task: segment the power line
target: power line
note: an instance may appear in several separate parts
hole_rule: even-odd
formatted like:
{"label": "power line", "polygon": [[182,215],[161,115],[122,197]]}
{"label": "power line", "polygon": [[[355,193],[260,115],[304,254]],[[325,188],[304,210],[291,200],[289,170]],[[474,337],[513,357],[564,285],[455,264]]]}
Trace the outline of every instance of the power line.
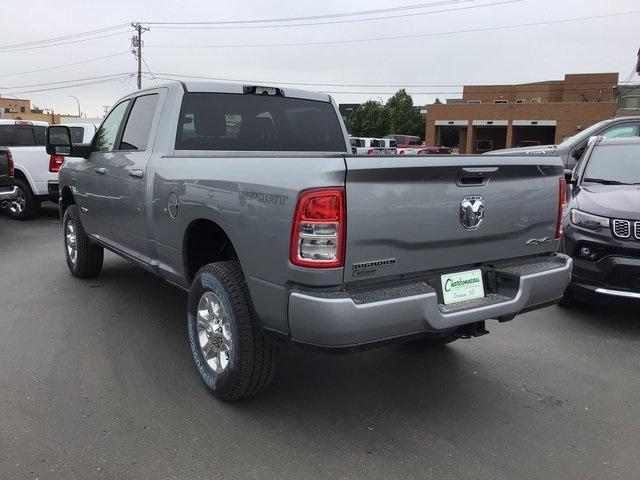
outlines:
{"label": "power line", "polygon": [[84,86],[101,84],[116,81],[122,81],[127,80],[134,77],[136,75],[133,73],[128,73],[121,76],[112,78],[80,83],[61,86],[46,88],[31,90],[22,91],[18,91],[10,93],[3,93],[3,95],[20,95],[28,93],[34,93],[48,91],[58,90],[70,88],[75,88]]}
{"label": "power line", "polygon": [[31,87],[45,86],[50,85],[55,85],[67,83],[84,81],[100,79],[124,75],[129,75],[129,73],[124,73],[112,74],[99,76],[76,79],[51,82],[32,84],[23,85],[7,87],[0,87],[0,89],[19,89]]}
{"label": "power line", "polygon": [[508,25],[442,32],[436,32],[421,34],[388,36],[363,39],[339,40],[327,41],[284,43],[260,44],[220,44],[198,45],[147,45],[151,48],[263,48],[278,47],[301,46],[336,45],[405,39],[435,37],[450,35],[491,31],[549,25],[560,24],[606,18],[639,14],[640,10],[621,12],[616,13],[547,21]]}
{"label": "power line", "polygon": [[106,38],[123,35],[127,35],[130,33],[125,31],[126,32],[118,32],[104,35],[85,38],[69,41],[54,43],[38,45],[31,46],[4,50],[0,50],[0,54],[3,53],[23,51],[30,50],[39,49],[58,46],[65,45],[80,43],[98,39]]}
{"label": "power line", "polygon": [[111,58],[130,53],[127,51],[126,51],[113,54],[81,61],[72,63],[54,66],[50,67],[27,71],[17,72],[6,74],[0,75],[0,78],[40,72],[48,71],[67,67],[72,66],[80,65],[101,60]]}
{"label": "power line", "polygon": [[23,47],[66,40],[68,39],[81,37],[83,36],[87,36],[123,28],[129,25],[127,24],[120,24],[113,26],[95,30],[62,36],[28,42],[9,44],[0,46],[0,50],[10,49]]}
{"label": "power line", "polygon": [[140,23],[151,25],[229,25],[244,24],[267,23],[275,23],[295,21],[305,21],[356,16],[372,15],[391,12],[427,8],[437,6],[461,3],[474,2],[479,0],[443,0],[441,1],[380,9],[318,15],[263,19],[217,21],[176,22],[142,22]]}
{"label": "power line", "polygon": [[[484,4],[474,5],[421,12],[415,12],[371,18],[362,18],[342,20],[336,20],[320,22],[300,23],[277,25],[246,25],[224,26],[159,26],[154,28],[163,29],[198,29],[207,30],[220,29],[224,30],[229,29],[254,29],[277,28],[304,27],[308,26],[327,25],[376,21],[419,16],[441,13],[495,6],[511,4],[520,2],[525,0],[504,0],[497,2]],[[470,0],[462,0],[466,2]]]}
{"label": "power line", "polygon": [[157,86],[158,84],[158,82],[155,76],[151,71],[147,63],[145,58],[141,55],[142,60],[149,74]]}

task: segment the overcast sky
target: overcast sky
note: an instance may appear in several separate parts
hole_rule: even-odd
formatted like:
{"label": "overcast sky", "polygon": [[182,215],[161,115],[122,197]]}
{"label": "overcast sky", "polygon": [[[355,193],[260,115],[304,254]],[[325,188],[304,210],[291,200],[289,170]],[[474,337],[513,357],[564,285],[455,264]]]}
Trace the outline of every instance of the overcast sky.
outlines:
{"label": "overcast sky", "polygon": [[[0,3],[3,21],[0,45],[0,95],[52,86],[26,86],[136,71],[136,62],[130,51],[130,30],[108,31],[108,37],[78,43],[18,51],[2,51],[3,46],[100,29],[132,21],[163,22],[229,21],[314,16],[439,2],[440,6],[374,15],[381,17],[465,7],[456,11],[339,24],[275,28],[178,30],[154,27],[144,35],[144,55],[151,71],[270,82],[309,82],[327,84],[380,84],[389,85],[426,84],[519,83],[563,78],[564,73],[619,72],[621,81],[631,73],[640,43],[640,14],[519,28],[438,35],[447,32],[541,22],[640,10],[639,0],[366,0],[309,2],[292,1],[262,1],[74,0],[32,0],[26,4],[5,0]],[[111,105],[119,97],[135,89],[134,78],[102,84],[18,95],[42,107],[52,108],[61,113],[76,113],[76,102],[66,95],[76,95],[88,116],[102,115],[102,105]],[[338,102],[360,102],[369,99],[386,100],[396,88],[339,86],[308,86],[304,89],[361,93],[333,93]],[[238,48],[193,48],[194,45],[250,45],[276,43],[299,43],[362,39],[423,34],[432,36],[345,44]],[[462,89],[454,87],[408,88],[417,104],[429,104],[436,98],[455,98]],[[52,67],[112,55],[105,59],[44,72],[15,75],[8,74]],[[365,19],[373,16],[355,16],[337,20]],[[170,45],[181,45],[189,48],[166,48]],[[154,81],[145,79],[144,86]]]}

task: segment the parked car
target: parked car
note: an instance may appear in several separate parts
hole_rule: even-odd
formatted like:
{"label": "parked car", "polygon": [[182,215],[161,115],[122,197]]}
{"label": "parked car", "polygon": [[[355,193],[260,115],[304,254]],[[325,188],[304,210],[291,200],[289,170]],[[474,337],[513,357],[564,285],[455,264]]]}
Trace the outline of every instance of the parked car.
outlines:
{"label": "parked car", "polygon": [[640,300],[640,138],[605,139],[599,136],[588,148],[583,158],[574,171],[569,206],[569,215],[565,222],[564,251],[574,259],[572,282],[563,299],[564,305],[571,305],[577,300],[591,300],[607,297],[611,298]]}
{"label": "parked car", "polygon": [[386,143],[385,141],[375,138],[349,137],[352,149],[352,153],[363,155],[382,155],[395,153],[395,148],[390,146],[391,142]]}
{"label": "parked car", "polygon": [[11,153],[7,147],[0,147],[0,208],[6,208],[9,202],[15,200],[17,193],[17,189],[14,184],[14,167]]}
{"label": "parked car", "polygon": [[[50,157],[45,150],[45,132],[48,122],[0,119],[0,145],[8,147],[12,154],[15,167],[15,185],[17,189],[17,197],[6,206],[10,216],[15,219],[23,220],[32,218],[36,215],[41,203],[48,200],[57,202],[58,198],[57,179],[63,156]],[[92,124],[69,126],[73,138],[81,143],[90,141],[96,129]]]}
{"label": "parked car", "polygon": [[383,137],[387,139],[392,139],[396,141],[397,154],[402,155],[416,155],[439,154],[452,154],[452,149],[448,147],[436,146],[426,146],[418,136],[404,135],[392,134]]}
{"label": "parked car", "polygon": [[[188,339],[195,364],[204,383],[220,399],[238,399],[264,391],[273,377],[279,348],[289,342],[319,350],[348,352],[392,342],[421,341],[427,346],[486,334],[485,319],[511,320],[518,313],[558,302],[570,279],[571,258],[556,252],[565,202],[563,168],[557,157],[504,156],[492,162],[472,156],[430,158],[354,156],[338,109],[329,95],[285,88],[183,81],[138,91],[117,101],[90,144],[73,144],[66,126],[48,128],[47,152],[69,156],[60,170],[60,201],[66,261],[71,274],[80,278],[95,277],[101,271],[105,247],[189,292],[187,311]],[[234,117],[233,129],[225,120]]]}
{"label": "parked car", "polygon": [[606,138],[613,138],[636,137],[640,136],[640,116],[630,117],[622,117],[605,120],[589,127],[577,134],[567,139],[558,145],[542,145],[490,151],[485,153],[485,155],[511,155],[515,153],[520,153],[538,155],[552,155],[559,156],[565,165],[565,169],[572,170],[576,165],[588,147],[590,139],[592,140],[599,136]]}
{"label": "parked car", "polygon": [[396,148],[404,148],[419,147],[424,145],[420,137],[416,136],[395,134],[386,135],[384,138],[388,138],[396,140]]}

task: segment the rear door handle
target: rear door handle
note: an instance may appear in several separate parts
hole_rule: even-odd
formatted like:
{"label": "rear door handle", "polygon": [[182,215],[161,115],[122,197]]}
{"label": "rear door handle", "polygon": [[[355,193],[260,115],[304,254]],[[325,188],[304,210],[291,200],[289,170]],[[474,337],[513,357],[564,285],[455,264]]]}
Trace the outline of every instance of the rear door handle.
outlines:
{"label": "rear door handle", "polygon": [[94,169],[95,173],[103,175],[106,173],[106,168],[102,167],[98,167]]}
{"label": "rear door handle", "polygon": [[143,178],[143,171],[139,169],[134,169],[129,171],[129,176],[131,177],[140,179]]}

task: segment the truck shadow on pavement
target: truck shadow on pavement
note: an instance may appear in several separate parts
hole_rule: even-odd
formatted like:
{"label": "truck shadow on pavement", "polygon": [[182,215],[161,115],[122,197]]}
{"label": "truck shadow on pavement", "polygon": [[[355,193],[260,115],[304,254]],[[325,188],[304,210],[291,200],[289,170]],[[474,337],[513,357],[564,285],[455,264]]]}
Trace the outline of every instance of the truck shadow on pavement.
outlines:
{"label": "truck shadow on pavement", "polygon": [[576,307],[569,309],[562,309],[564,314],[564,320],[577,329],[586,329],[591,333],[601,335],[604,337],[625,339],[640,338],[640,307],[629,303],[621,305],[614,300],[606,302],[602,302],[598,304],[582,304]]}
{"label": "truck shadow on pavement", "polygon": [[[437,405],[446,409],[468,409],[471,396],[468,391],[475,382],[474,358],[457,350],[456,345],[440,347],[425,347],[414,344],[397,344],[348,355],[331,355],[308,350],[293,345],[281,350],[279,366],[273,384],[265,393],[251,399],[231,404],[239,413],[246,410],[265,413],[273,408],[282,409],[284,404],[298,414],[316,409],[324,416],[333,414],[336,407],[343,412],[370,414],[392,408],[414,410],[426,401],[431,409]],[[125,333],[129,339],[139,339],[124,355],[135,356],[137,365],[144,365],[145,374],[156,380],[166,390],[176,388],[209,396],[194,367],[187,341],[185,314],[187,294],[145,271],[109,253],[102,274],[88,287],[100,289],[113,309],[103,327],[107,343],[118,344]],[[114,357],[117,364],[121,359]]]}

